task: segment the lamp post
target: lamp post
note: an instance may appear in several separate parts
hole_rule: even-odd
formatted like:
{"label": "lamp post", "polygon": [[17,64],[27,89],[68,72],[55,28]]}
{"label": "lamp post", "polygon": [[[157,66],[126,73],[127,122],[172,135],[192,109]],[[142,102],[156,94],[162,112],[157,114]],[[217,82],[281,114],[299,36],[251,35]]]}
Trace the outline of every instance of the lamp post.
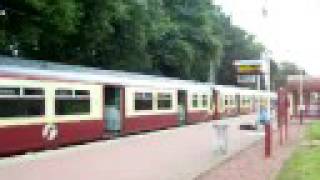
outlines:
{"label": "lamp post", "polygon": [[271,52],[267,50],[266,53],[264,60],[265,60],[266,68],[265,84],[267,93],[268,95],[267,101],[267,105],[268,119],[270,123],[271,121],[271,60],[269,56]]}
{"label": "lamp post", "polygon": [[272,142],[272,130],[271,111],[271,69],[271,61],[269,56],[271,52],[267,50],[266,50],[263,57],[264,62],[265,66],[265,86],[267,93],[267,104],[266,102],[267,108],[267,114],[265,124],[265,157],[269,157],[271,156]]}
{"label": "lamp post", "polygon": [[[272,131],[271,112],[271,92],[270,94],[271,89],[270,84],[271,86],[271,61],[269,56],[271,52],[267,50],[266,50],[262,59],[264,60],[264,64],[266,65],[265,73],[265,86],[267,93],[267,115],[265,125],[265,157],[267,158],[271,156],[271,152],[272,146],[271,148],[272,142]],[[267,23],[266,25],[268,15],[267,0],[264,0],[262,10],[262,16],[265,22],[264,25],[265,26],[264,29],[267,30]],[[267,35],[270,33],[266,31],[265,34]]]}

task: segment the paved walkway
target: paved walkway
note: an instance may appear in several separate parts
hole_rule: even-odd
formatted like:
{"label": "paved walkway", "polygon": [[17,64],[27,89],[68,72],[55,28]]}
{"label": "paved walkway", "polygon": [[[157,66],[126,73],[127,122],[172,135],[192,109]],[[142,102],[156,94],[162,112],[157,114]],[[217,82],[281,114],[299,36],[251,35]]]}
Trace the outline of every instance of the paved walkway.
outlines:
{"label": "paved walkway", "polygon": [[[256,116],[242,116],[239,118],[234,118],[227,120],[217,121],[204,123],[167,130],[165,130],[111,140],[90,143],[86,145],[82,145],[35,153],[0,160],[0,178],[11,180],[27,179],[38,180],[52,180],[61,179],[74,180],[72,179],[82,180],[95,179],[93,180],[118,179],[137,179],[141,180],[146,179],[168,180],[183,179],[193,179],[203,172],[218,164],[222,161],[261,139],[264,135],[260,132],[239,131],[239,124],[248,121],[254,121]],[[212,127],[213,123],[224,123],[229,125],[229,138],[227,155],[223,156],[214,152],[217,140]]]}
{"label": "paved walkway", "polygon": [[289,137],[284,146],[280,146],[279,141],[279,136],[278,131],[273,133],[273,153],[271,158],[267,159],[264,158],[264,140],[258,142],[254,145],[243,151],[232,158],[228,161],[224,162],[221,166],[214,168],[199,176],[197,179],[202,180],[210,180],[214,179],[223,180],[265,180],[275,179],[276,175],[280,170],[283,164],[283,162],[287,160],[297,145],[303,134],[304,126],[301,126],[296,123],[290,125],[289,133]]}

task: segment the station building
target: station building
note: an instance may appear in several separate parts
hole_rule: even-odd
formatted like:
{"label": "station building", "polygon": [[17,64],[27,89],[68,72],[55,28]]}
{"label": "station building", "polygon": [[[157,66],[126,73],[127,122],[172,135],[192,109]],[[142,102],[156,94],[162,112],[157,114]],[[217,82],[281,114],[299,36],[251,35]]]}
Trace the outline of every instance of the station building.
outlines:
{"label": "station building", "polygon": [[288,76],[288,80],[286,88],[289,94],[290,106],[290,113],[291,117],[296,118],[300,116],[300,105],[304,105],[303,116],[309,118],[319,118],[320,116],[320,77],[305,76],[301,77],[298,75]]}

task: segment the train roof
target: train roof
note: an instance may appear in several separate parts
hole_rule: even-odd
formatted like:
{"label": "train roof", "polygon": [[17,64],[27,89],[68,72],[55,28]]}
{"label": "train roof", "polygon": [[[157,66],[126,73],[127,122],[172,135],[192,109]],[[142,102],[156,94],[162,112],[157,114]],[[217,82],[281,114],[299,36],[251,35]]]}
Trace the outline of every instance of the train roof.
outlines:
{"label": "train roof", "polygon": [[16,57],[12,57],[0,56],[0,67],[1,73],[6,74],[11,74],[27,76],[35,76],[41,78],[53,78],[61,80],[71,80],[88,82],[93,83],[109,84],[131,86],[149,86],[161,88],[171,88],[199,90],[203,90],[205,91],[210,90],[210,87],[206,85],[196,81],[188,80],[181,80],[177,78],[165,77],[157,75],[147,75],[133,72],[129,72],[116,70],[103,70],[98,68],[81,66],[79,65],[66,65],[61,63],[41,61],[42,60],[28,60]]}
{"label": "train roof", "polygon": [[51,62],[40,60],[29,60],[17,57],[0,56],[0,74],[26,76],[36,77],[40,79],[50,79],[80,81],[91,83],[116,85],[125,86],[152,87],[164,89],[175,89],[199,91],[211,91],[214,89],[226,93],[233,93],[251,95],[256,95],[263,92],[259,92],[256,90],[251,90],[247,88],[238,87],[230,85],[218,85],[191,80],[182,80],[178,78],[170,77],[166,77],[158,75],[148,75],[135,72],[129,72],[118,70],[105,70],[95,67],[88,67],[80,65],[71,65],[55,62]]}

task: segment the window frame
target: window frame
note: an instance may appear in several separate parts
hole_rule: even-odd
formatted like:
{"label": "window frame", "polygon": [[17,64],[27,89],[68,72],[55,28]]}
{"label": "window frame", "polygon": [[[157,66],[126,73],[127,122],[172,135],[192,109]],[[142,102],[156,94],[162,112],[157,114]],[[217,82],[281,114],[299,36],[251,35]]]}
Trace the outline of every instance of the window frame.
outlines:
{"label": "window frame", "polygon": [[229,101],[230,106],[234,106],[235,105],[234,101],[234,97],[235,96],[231,95],[229,97],[230,103]]}
{"label": "window frame", "polygon": [[[171,92],[163,92],[159,91],[158,93],[157,91],[157,100],[156,98],[157,106],[157,110],[162,111],[172,110],[173,108],[173,96]],[[170,107],[164,107],[160,108],[159,105],[159,101],[169,101],[170,103]],[[169,98],[167,97],[163,99],[160,99],[159,96],[160,94],[165,95],[163,96],[169,95]]]}
{"label": "window frame", "polygon": [[[61,88],[57,88],[56,90],[55,88],[55,92],[54,95],[55,93],[55,98],[58,98],[56,97],[61,98],[66,98],[75,97],[74,92],[74,90],[73,89]],[[72,93],[70,94],[57,94],[57,91],[69,91]]]}
{"label": "window frame", "polygon": [[[20,93],[21,91],[21,97],[24,98],[45,98],[45,90],[44,88],[30,87],[22,87]],[[25,93],[26,88],[27,89],[39,89],[44,93],[37,95],[31,95],[31,94],[29,95]]]}
{"label": "window frame", "polygon": [[[77,90],[79,89],[75,90],[74,91],[73,93],[75,97],[89,97],[90,99],[91,92],[90,94],[90,90]],[[76,93],[81,91],[84,91],[88,93],[85,94],[78,94]]]}
{"label": "window frame", "polygon": [[225,106],[229,106],[229,96],[227,95],[225,95],[224,104]]}
{"label": "window frame", "polygon": [[[208,95],[206,94],[202,94],[201,96],[201,100],[202,108],[208,108]],[[204,103],[205,102],[207,103]]]}
{"label": "window frame", "polygon": [[[153,98],[154,93],[151,91],[134,91],[133,94],[133,109],[135,112],[148,111],[153,111],[155,109],[154,106],[154,96]],[[136,109],[136,102],[137,100],[144,101],[150,101],[151,99],[151,109]],[[151,96],[147,99],[139,99],[135,98],[137,97],[137,94],[143,94],[142,98],[143,97],[145,97],[145,94],[151,94]]]}
{"label": "window frame", "polygon": [[0,86],[0,91],[3,87],[3,89],[18,89],[19,93],[17,94],[13,94],[1,95],[0,93],[0,98],[8,98],[21,97],[21,87],[17,86]]}
{"label": "window frame", "polygon": [[[10,95],[11,94],[5,95],[0,95],[0,100],[3,99],[9,101],[18,101],[16,100],[24,101],[28,100],[30,101],[34,100],[35,101],[42,101],[41,104],[41,106],[39,110],[41,113],[34,115],[25,115],[7,116],[0,116],[0,119],[6,118],[10,119],[11,118],[32,118],[41,117],[45,116],[46,103],[45,92],[45,88],[43,87],[18,86],[0,86],[0,89],[4,88],[8,89],[13,88],[11,89],[15,89],[19,92],[18,93]],[[43,93],[40,95],[29,95],[25,93],[25,89],[40,89]]]}
{"label": "window frame", "polygon": [[[80,89],[62,88],[57,88],[55,89],[54,98],[55,105],[54,108],[54,112],[55,116],[90,116],[92,113],[91,105],[92,101],[90,97],[91,93],[92,92],[88,89]],[[81,101],[88,100],[89,102],[89,111],[83,112],[74,112],[71,114],[63,114],[57,113],[57,101],[60,101],[58,100],[63,101],[68,101],[66,100],[73,101]],[[87,91],[89,92],[88,95],[76,95],[75,91]],[[61,94],[57,94],[57,91],[71,91],[71,94],[63,95],[65,94],[59,95]]]}
{"label": "window frame", "polygon": [[[192,96],[191,102],[192,104],[192,108],[199,108],[199,95],[197,93],[193,93]],[[196,107],[195,105],[196,103]]]}

